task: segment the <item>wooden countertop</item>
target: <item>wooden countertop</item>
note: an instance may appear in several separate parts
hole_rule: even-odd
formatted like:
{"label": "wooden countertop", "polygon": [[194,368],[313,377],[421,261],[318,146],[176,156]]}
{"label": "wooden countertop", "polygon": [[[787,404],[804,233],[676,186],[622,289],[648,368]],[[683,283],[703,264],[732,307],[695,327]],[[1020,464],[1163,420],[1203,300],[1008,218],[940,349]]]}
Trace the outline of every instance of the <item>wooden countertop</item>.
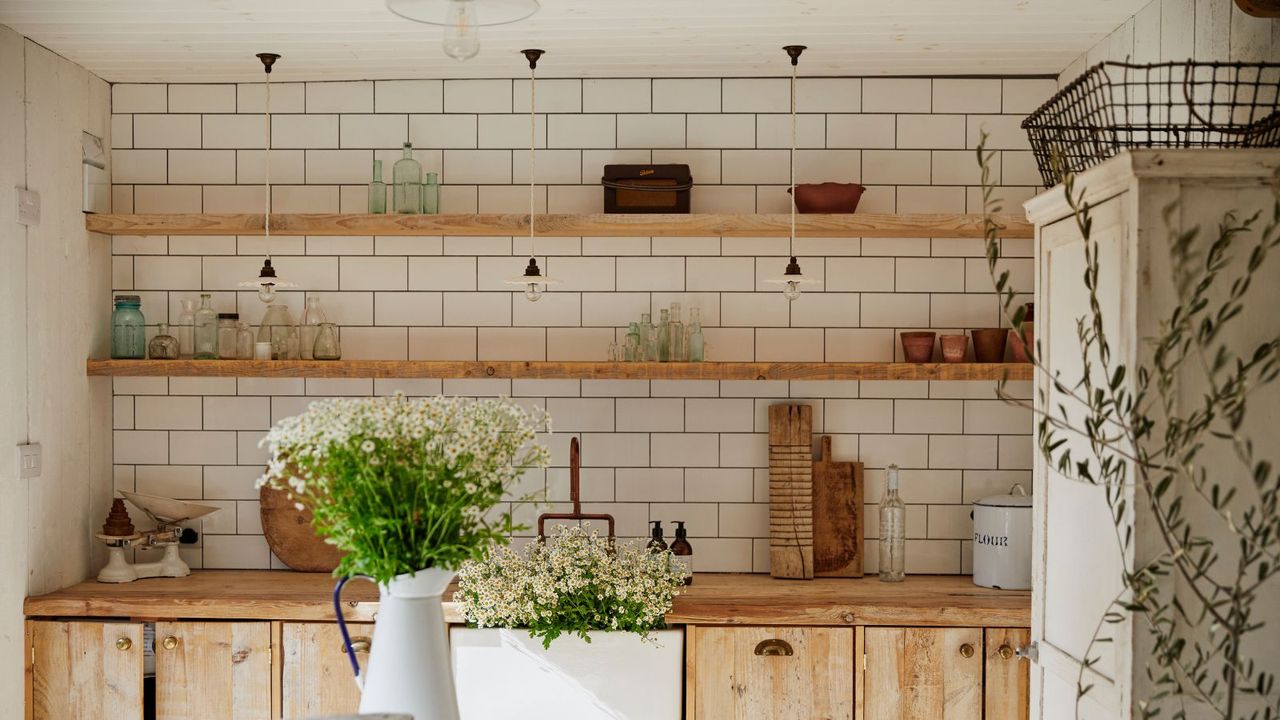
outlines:
{"label": "wooden countertop", "polygon": [[[776,580],[764,574],[696,574],[695,583],[676,599],[667,621],[676,624],[789,625],[878,625],[1026,627],[1030,625],[1030,596],[1029,592],[992,590],[975,586],[968,576],[914,576],[899,584],[879,583],[874,576],[862,579]],[[186,578],[151,578],[124,584],[102,584],[90,580],[43,596],[27,598],[23,609],[28,617],[123,617],[139,619],[259,619],[305,621],[333,621],[331,598],[334,579],[326,574],[280,571],[198,570]],[[344,592],[345,614],[349,620],[373,620],[378,605],[376,588],[365,582],[351,582]],[[460,617],[446,603],[446,619],[460,622]]]}

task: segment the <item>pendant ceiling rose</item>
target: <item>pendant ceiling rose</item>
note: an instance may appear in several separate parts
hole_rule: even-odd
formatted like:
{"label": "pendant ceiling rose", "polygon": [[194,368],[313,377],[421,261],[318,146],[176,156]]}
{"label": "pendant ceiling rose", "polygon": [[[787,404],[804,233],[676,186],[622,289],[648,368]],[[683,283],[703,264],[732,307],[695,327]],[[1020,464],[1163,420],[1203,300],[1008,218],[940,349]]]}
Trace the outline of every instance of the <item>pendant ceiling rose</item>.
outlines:
{"label": "pendant ceiling rose", "polygon": [[451,14],[459,4],[468,5],[474,17],[473,24],[477,26],[493,26],[507,24],[526,19],[536,13],[541,7],[539,0],[386,0],[386,6],[391,12],[403,18],[420,23],[443,26],[451,25],[454,21]]}

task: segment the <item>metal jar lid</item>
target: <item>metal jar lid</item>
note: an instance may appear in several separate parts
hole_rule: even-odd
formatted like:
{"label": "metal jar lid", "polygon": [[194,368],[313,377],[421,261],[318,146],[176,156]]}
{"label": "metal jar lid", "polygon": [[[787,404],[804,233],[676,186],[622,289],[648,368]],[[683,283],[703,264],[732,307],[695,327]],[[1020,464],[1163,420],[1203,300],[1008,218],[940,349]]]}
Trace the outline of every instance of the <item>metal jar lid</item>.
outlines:
{"label": "metal jar lid", "polygon": [[1011,488],[1008,494],[988,496],[974,502],[974,506],[991,507],[1029,508],[1032,504],[1032,497],[1027,494],[1023,486],[1019,483],[1015,483]]}

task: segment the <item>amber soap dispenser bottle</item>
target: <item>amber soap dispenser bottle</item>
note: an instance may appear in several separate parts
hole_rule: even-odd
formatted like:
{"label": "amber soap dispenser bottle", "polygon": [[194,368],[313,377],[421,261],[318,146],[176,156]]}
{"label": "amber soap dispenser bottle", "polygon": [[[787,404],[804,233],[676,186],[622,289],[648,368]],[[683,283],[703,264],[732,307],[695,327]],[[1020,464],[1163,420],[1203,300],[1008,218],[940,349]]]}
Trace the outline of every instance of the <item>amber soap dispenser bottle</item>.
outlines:
{"label": "amber soap dispenser bottle", "polygon": [[663,529],[660,521],[651,521],[651,537],[646,546],[651,554],[658,554],[668,550],[668,546],[663,537]]}
{"label": "amber soap dispenser bottle", "polygon": [[692,584],[693,580],[694,562],[693,549],[691,544],[688,540],[684,521],[674,521],[677,527],[675,531],[675,538],[670,547],[673,557],[683,563],[686,569],[684,583],[687,586]]}

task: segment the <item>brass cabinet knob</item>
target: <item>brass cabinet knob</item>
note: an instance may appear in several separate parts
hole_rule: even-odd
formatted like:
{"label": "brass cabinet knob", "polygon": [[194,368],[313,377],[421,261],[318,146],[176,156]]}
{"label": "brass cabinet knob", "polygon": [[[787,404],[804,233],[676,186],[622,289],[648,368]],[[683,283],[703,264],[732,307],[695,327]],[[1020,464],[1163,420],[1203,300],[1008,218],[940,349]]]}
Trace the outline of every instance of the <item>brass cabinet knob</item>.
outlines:
{"label": "brass cabinet knob", "polygon": [[371,649],[371,640],[366,637],[353,637],[350,641],[350,647],[353,652],[367,654]]}
{"label": "brass cabinet knob", "polygon": [[852,624],[856,620],[854,613],[850,612],[846,612],[842,614],[842,620],[846,623]]}
{"label": "brass cabinet knob", "polygon": [[115,645],[116,649],[122,651],[127,651],[131,649],[133,645],[133,643],[131,639],[127,637],[121,637],[116,640]]}
{"label": "brass cabinet knob", "polygon": [[962,657],[967,658],[973,657],[975,653],[975,649],[973,645],[968,643],[965,643],[960,646],[959,650]]}
{"label": "brass cabinet knob", "polygon": [[174,650],[178,645],[178,639],[174,636],[170,635],[162,639],[162,647],[166,650]]}
{"label": "brass cabinet knob", "polygon": [[1008,644],[1002,644],[998,649],[998,653],[1001,658],[1006,660],[1014,658],[1015,653],[1014,649]]}
{"label": "brass cabinet knob", "polygon": [[758,656],[792,656],[794,653],[792,646],[786,641],[778,638],[773,638],[760,641],[755,647],[754,654]]}

